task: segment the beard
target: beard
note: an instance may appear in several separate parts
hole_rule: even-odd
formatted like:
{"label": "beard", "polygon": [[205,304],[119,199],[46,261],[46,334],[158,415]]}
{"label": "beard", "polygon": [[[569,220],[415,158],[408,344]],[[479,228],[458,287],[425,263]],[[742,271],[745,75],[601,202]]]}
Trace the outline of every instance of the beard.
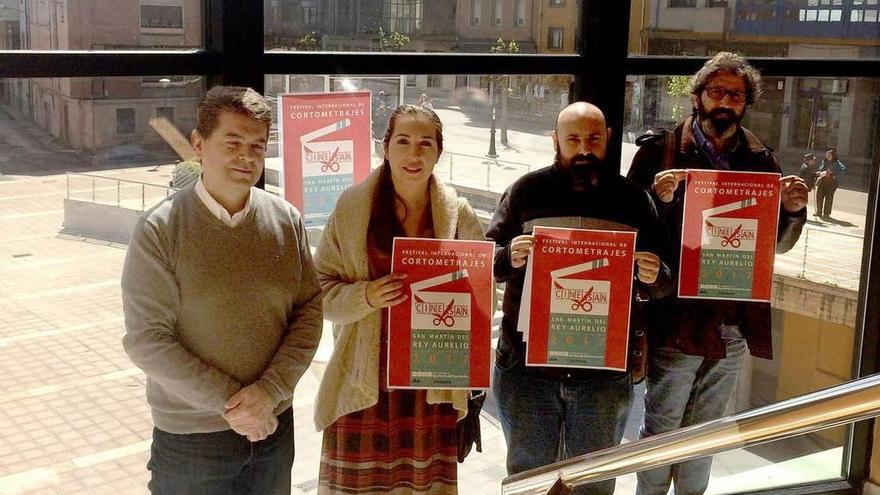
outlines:
{"label": "beard", "polygon": [[707,112],[701,101],[697,101],[697,117],[702,131],[709,137],[720,140],[725,140],[730,138],[736,133],[745,114],[745,108],[741,114],[737,115],[733,110],[725,108],[717,108]]}
{"label": "beard", "polygon": [[555,161],[562,169],[568,173],[573,189],[577,191],[582,191],[592,187],[598,187],[607,171],[604,160],[591,153],[587,154],[580,154],[573,156],[570,160],[565,160],[562,156],[558,146],[556,149]]}

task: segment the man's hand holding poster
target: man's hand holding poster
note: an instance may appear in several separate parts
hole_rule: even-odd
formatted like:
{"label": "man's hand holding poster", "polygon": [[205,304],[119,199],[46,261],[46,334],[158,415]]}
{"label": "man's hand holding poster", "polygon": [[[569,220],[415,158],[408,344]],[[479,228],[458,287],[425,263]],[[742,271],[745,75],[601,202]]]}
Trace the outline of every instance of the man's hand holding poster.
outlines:
{"label": "man's hand holding poster", "polygon": [[689,170],[685,185],[685,192],[678,290],[678,297],[753,301],[769,301],[771,288],[780,202],[780,175],[771,173]]}
{"label": "man's hand holding poster", "polygon": [[491,324],[494,311],[493,298],[493,264],[494,242],[403,238],[395,238],[393,248],[392,273],[405,273],[408,296],[406,301],[390,308],[388,348],[388,388],[449,389],[453,388],[476,389],[490,387],[491,343]]}
{"label": "man's hand holding poster", "polygon": [[527,344],[526,365],[625,370],[626,366],[636,233],[628,232],[535,227],[534,231],[535,243],[528,261],[518,324]]}

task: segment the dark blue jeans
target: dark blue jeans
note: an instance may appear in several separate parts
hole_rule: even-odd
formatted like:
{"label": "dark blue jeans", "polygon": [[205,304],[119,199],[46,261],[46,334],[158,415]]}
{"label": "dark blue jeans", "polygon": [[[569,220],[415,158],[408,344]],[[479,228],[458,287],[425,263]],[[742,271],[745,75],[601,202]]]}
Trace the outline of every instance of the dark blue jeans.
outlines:
{"label": "dark blue jeans", "polygon": [[[738,375],[748,350],[746,342],[743,338],[726,339],[726,357],[722,359],[708,359],[701,356],[688,355],[670,347],[653,348],[649,353],[649,362],[645,398],[645,415],[640,434],[642,438],[722,418],[727,405],[734,393]],[[674,495],[699,495],[706,491],[710,477],[712,457],[704,457],[671,466],[665,466],[637,473],[637,495],[666,495],[674,479]]]}
{"label": "dark blue jeans", "polygon": [[[518,365],[503,367],[495,364],[493,392],[498,403],[501,423],[508,449],[507,470],[510,475],[617,445],[621,441],[633,396],[631,374],[597,373],[597,378],[576,380],[544,378],[533,374]],[[575,495],[598,494],[613,494],[615,485],[614,480],[576,487]]]}
{"label": "dark blue jeans", "polygon": [[263,441],[253,443],[231,430],[199,434],[173,434],[154,428],[150,459],[147,466],[151,473],[151,479],[148,485],[151,495],[240,495],[244,494],[277,495],[289,495],[291,491],[291,470],[294,458],[294,437],[292,408],[278,416],[278,427],[272,435]]}

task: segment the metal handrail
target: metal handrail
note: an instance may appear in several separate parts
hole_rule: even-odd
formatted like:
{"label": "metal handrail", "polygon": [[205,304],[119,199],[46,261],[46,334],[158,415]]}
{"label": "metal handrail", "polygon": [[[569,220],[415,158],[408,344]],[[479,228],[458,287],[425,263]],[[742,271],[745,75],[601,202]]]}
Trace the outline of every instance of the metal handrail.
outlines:
{"label": "metal handrail", "polygon": [[530,495],[545,494],[552,489],[554,493],[569,493],[572,487],[605,480],[632,473],[665,465],[674,464],[730,450],[739,449],[871,418],[880,415],[880,374],[878,374],[713,421],[639,440],[507,477],[502,483],[502,494],[507,495]]}
{"label": "metal handrail", "polygon": [[[85,177],[91,179],[91,202],[96,204],[96,179],[115,182],[116,186],[116,206],[121,208],[122,202],[121,183],[132,184],[136,186],[140,186],[141,191],[140,198],[140,211],[146,210],[147,204],[146,187],[163,190],[165,198],[173,193],[174,189],[168,186],[112,177],[108,177],[95,174],[66,172],[66,198],[71,200],[70,176]],[[104,189],[113,189],[112,185],[110,188],[101,188]]]}

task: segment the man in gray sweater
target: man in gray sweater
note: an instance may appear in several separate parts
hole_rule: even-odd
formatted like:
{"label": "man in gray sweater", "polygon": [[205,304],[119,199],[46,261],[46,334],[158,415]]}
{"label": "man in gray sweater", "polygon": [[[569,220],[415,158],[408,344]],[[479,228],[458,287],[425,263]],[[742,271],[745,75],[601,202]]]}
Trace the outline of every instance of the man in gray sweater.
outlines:
{"label": "man in gray sweater", "polygon": [[300,212],[284,201],[253,186],[262,173],[271,119],[270,108],[263,97],[248,87],[214,87],[198,107],[198,124],[191,137],[203,168],[201,179],[166,199],[141,217],[133,233],[121,278],[126,330],[123,345],[131,360],[147,374],[147,397],[155,424],[149,469],[152,473],[149,488],[152,493],[195,494],[217,493],[290,494],[294,443],[291,405],[294,388],[314,356],[322,326],[321,295]]}

